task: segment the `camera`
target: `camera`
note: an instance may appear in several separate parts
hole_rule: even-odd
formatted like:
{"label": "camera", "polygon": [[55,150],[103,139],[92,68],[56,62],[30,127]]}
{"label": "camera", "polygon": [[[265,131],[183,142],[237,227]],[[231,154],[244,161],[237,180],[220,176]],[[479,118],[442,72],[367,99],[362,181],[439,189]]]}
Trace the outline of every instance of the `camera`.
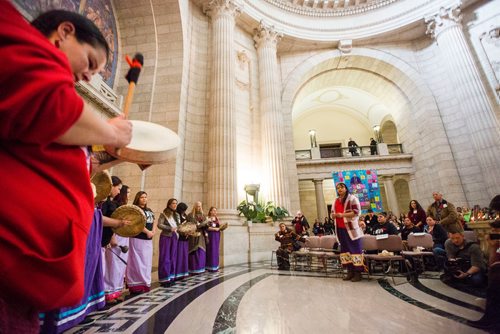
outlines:
{"label": "camera", "polygon": [[500,233],[493,233],[491,234],[490,235],[490,240],[500,240]]}

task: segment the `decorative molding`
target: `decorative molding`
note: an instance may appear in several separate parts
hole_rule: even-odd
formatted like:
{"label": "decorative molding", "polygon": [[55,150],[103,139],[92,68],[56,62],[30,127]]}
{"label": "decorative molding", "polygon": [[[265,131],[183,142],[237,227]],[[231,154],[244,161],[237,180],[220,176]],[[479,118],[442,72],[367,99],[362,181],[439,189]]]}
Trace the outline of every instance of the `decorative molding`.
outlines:
{"label": "decorative molding", "polygon": [[350,40],[341,40],[339,43],[338,48],[341,52],[344,56],[344,54],[348,54],[351,52],[352,48],[352,40],[348,39]]}
{"label": "decorative molding", "polygon": [[260,21],[259,27],[254,30],[254,36],[253,38],[255,42],[255,46],[258,50],[262,45],[272,45],[275,49],[278,42],[283,37],[283,33],[276,31],[275,27],[265,24],[264,21]]}
{"label": "decorative molding", "polygon": [[458,3],[448,7],[441,7],[438,14],[433,15],[425,18],[425,22],[427,26],[426,34],[430,35],[433,38],[435,38],[441,33],[448,28],[461,25],[462,17],[460,6],[462,4]]}
{"label": "decorative molding", "polygon": [[[356,1],[352,4],[349,0],[338,1],[326,0],[317,0],[312,2],[304,1],[302,5],[296,4],[296,1],[292,0],[264,0],[267,2],[279,8],[295,14],[318,17],[344,16],[360,14],[386,6],[400,0],[378,0],[366,1],[363,3]],[[340,7],[340,2],[343,2],[343,7]]]}
{"label": "decorative molding", "polygon": [[122,97],[120,96],[111,88],[105,83],[99,75],[94,75],[92,81],[88,83],[83,81],[76,83],[75,87],[78,92],[83,98],[92,102],[98,106],[103,113],[110,117],[114,117],[121,114],[120,105],[121,107]]}
{"label": "decorative molding", "polygon": [[493,88],[496,94],[497,100],[500,100],[500,26],[492,28],[478,37],[485,56],[488,63],[491,69],[493,76],[489,76],[490,82],[492,82]]}
{"label": "decorative molding", "polygon": [[250,59],[249,58],[247,54],[246,55],[246,50],[240,50],[242,51],[237,51],[237,56],[239,63],[244,65],[244,64],[248,63]]}
{"label": "decorative molding", "polygon": [[[427,11],[427,7],[433,6],[436,0],[426,0],[415,7],[410,7],[390,16],[381,16],[377,21],[368,23],[361,23],[354,27],[356,30],[369,29],[373,32],[373,27],[379,25],[386,25],[391,22],[398,22],[397,27],[402,26],[414,21],[415,19],[414,14],[420,12]],[[292,15],[282,15],[278,16],[273,16],[272,20],[286,28],[287,35],[298,36],[295,34],[289,34],[288,30],[299,30],[309,31],[308,26],[298,24],[294,21],[288,20]],[[262,8],[263,7],[253,0],[243,0],[245,3],[245,13],[252,12],[253,15],[251,15],[254,19],[258,20],[267,14]],[[328,34],[328,40],[331,40],[331,34],[337,34],[346,32],[346,28],[342,26],[338,27],[334,26],[324,28],[320,26],[314,26],[314,33]],[[407,23],[402,24],[401,21],[407,21]],[[417,19],[421,19],[420,15]]]}
{"label": "decorative molding", "polygon": [[203,6],[203,12],[208,16],[215,20],[216,19],[222,16],[229,16],[233,18],[237,17],[242,11],[242,4],[237,0],[211,0]]}

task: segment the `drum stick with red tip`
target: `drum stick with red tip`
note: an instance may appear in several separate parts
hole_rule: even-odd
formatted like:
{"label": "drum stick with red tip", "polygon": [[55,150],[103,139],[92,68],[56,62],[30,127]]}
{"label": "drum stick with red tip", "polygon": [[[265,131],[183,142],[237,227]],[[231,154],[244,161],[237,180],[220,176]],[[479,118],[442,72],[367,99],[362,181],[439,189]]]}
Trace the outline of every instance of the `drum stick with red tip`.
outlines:
{"label": "drum stick with red tip", "polygon": [[144,56],[140,53],[136,53],[132,60],[127,54],[126,60],[130,67],[129,71],[125,77],[129,83],[129,86],[123,110],[123,114],[125,118],[128,118],[129,110],[132,103],[135,86],[138,81],[141,70],[144,62]]}

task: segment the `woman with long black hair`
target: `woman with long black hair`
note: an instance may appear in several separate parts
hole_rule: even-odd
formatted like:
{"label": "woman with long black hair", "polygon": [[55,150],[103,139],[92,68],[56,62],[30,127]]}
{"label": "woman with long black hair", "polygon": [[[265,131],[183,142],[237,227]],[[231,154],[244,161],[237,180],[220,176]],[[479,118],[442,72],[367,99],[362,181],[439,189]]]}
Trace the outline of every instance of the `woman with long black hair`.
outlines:
{"label": "woman with long black hair", "polygon": [[358,223],[358,219],[361,211],[359,201],[357,197],[349,193],[347,186],[343,183],[338,183],[336,186],[338,197],[333,204],[331,214],[335,222],[336,231],[339,240],[341,253],[340,258],[343,268],[347,269],[347,274],[344,280],[350,280],[356,282],[361,280],[361,274],[364,270],[361,240],[363,233]]}

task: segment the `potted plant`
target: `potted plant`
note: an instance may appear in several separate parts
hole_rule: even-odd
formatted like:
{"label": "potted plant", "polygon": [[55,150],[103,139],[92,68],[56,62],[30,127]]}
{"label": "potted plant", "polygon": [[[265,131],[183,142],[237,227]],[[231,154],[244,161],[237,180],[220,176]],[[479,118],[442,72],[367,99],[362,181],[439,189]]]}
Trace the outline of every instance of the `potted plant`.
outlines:
{"label": "potted plant", "polygon": [[244,200],[238,205],[237,210],[240,215],[244,216],[247,220],[249,227],[253,222],[260,223],[265,223],[267,216],[271,218],[273,222],[277,220],[288,216],[288,211],[285,209],[280,207],[276,207],[274,203],[270,201],[264,204],[260,203],[251,202]]}
{"label": "potted plant", "polygon": [[286,217],[289,216],[289,212],[284,208],[277,206],[271,201],[268,201],[266,205],[265,212],[266,210],[266,215],[269,216],[275,223],[277,220],[281,220]]}

